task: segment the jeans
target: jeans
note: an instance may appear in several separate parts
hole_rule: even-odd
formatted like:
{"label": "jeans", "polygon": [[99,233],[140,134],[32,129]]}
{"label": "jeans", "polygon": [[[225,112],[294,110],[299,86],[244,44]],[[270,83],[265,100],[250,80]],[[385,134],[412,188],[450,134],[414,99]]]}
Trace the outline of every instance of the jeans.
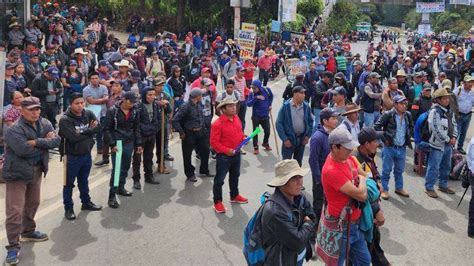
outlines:
{"label": "jeans", "polygon": [[430,153],[428,157],[428,163],[425,178],[425,190],[434,190],[434,185],[439,178],[438,184],[440,188],[448,188],[448,176],[451,169],[451,164],[452,146],[449,144],[445,144],[444,151],[439,150],[434,148],[430,148]]}
{"label": "jeans", "polygon": [[202,48],[198,48],[194,47],[193,54],[193,56],[200,56],[201,54],[201,52]]}
{"label": "jeans", "polygon": [[[270,135],[270,121],[268,117],[266,118],[264,118],[252,117],[252,121],[253,129],[254,131],[260,124],[262,127],[264,132],[263,145],[268,145],[268,143]],[[258,135],[254,136],[256,137],[253,137],[253,145],[254,149],[258,149]]]}
{"label": "jeans", "polygon": [[263,86],[267,86],[267,85],[269,78],[269,72],[270,70],[267,71],[262,69],[259,69],[259,80],[261,81]]}
{"label": "jeans", "polygon": [[393,168],[393,172],[395,179],[395,190],[403,190],[403,173],[405,168],[406,152],[406,147],[401,148],[385,146],[382,151],[383,167],[381,179],[382,184],[385,191],[389,191],[389,186],[390,174]]}
{"label": "jeans", "polygon": [[222,187],[224,183],[225,176],[229,173],[229,178],[230,198],[232,199],[239,194],[238,185],[239,178],[240,174],[241,158],[241,154],[239,153],[233,156],[229,156],[222,154],[217,154],[216,161],[216,174],[214,179],[213,190],[213,199],[215,203],[222,201]]}
{"label": "jeans", "polygon": [[[371,256],[369,252],[365,237],[363,233],[359,228],[359,224],[350,224],[350,233],[349,244],[350,242],[349,258],[353,266],[364,265],[370,265],[371,261]],[[346,256],[347,234],[347,228],[345,225],[341,243],[341,250],[338,263],[339,266],[343,266],[345,261]]]}
{"label": "jeans", "polygon": [[373,128],[373,127],[375,120],[375,112],[372,113],[364,112],[364,123],[363,127],[368,128]]}
{"label": "jeans", "polygon": [[283,160],[288,159],[295,159],[301,167],[305,148],[305,146],[302,141],[304,140],[300,137],[297,137],[298,140],[296,145],[294,144],[289,148],[285,147],[284,143],[282,146],[282,158]]}
{"label": "jeans", "polygon": [[247,108],[246,101],[240,101],[239,108],[238,116],[241,122],[242,126],[242,131],[245,132],[245,128],[246,122],[245,124],[246,118],[246,114]]}
{"label": "jeans", "polygon": [[[468,223],[468,235],[470,236],[474,236],[474,197],[472,196],[471,196],[470,203],[469,202]],[[473,195],[474,195],[474,174],[471,173],[469,179],[471,190],[472,195]]]}
{"label": "jeans", "polygon": [[67,177],[66,184],[63,188],[63,201],[65,210],[73,209],[73,202],[72,198],[74,183],[77,177],[77,183],[79,190],[80,194],[80,198],[83,205],[90,203],[88,180],[92,164],[91,154],[86,154],[84,155],[67,155]]}
{"label": "jeans", "polygon": [[313,111],[314,116],[313,131],[314,132],[316,131],[317,127],[320,123],[320,113],[322,109],[318,108],[314,108]]}
{"label": "jeans", "polygon": [[133,154],[133,180],[140,180],[140,167],[143,156],[143,165],[145,180],[151,179],[153,176],[153,151],[155,147],[155,137],[157,137],[153,135],[146,137],[142,137],[143,153],[139,154],[135,152]]}
{"label": "jeans", "polygon": [[464,143],[471,119],[472,115],[472,113],[468,114],[464,114],[460,113],[460,117],[457,125],[457,129],[459,138],[458,139],[457,146],[458,150],[463,148]]}
{"label": "jeans", "polygon": [[114,196],[117,190],[119,188],[120,189],[124,189],[126,181],[132,158],[132,154],[134,149],[134,143],[132,142],[123,142],[122,145],[122,153],[121,164],[118,188],[116,187],[114,187],[114,176],[116,164],[115,165],[116,157],[116,153],[112,153],[112,167],[111,176],[109,184],[110,188],[109,192],[109,196]]}
{"label": "jeans", "polygon": [[41,112],[43,117],[47,118],[50,121],[54,128],[56,128],[56,126],[57,122],[56,117],[58,113],[59,106],[58,103],[54,102],[50,103],[46,103],[43,105],[42,106],[42,110]]}

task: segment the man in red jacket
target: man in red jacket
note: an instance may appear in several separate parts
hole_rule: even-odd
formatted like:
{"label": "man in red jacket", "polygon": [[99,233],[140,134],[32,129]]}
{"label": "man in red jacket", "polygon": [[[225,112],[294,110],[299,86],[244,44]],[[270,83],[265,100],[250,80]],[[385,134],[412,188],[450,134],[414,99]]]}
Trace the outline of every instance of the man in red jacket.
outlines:
{"label": "man in red jacket", "polygon": [[236,150],[239,145],[244,139],[244,135],[242,129],[240,118],[236,114],[236,101],[230,97],[226,97],[217,107],[223,114],[212,124],[210,136],[210,144],[217,154],[216,161],[216,174],[214,180],[213,190],[214,208],[217,213],[223,213],[227,210],[222,202],[222,187],[224,183],[225,176],[229,173],[230,191],[230,202],[243,204],[248,203],[247,199],[239,194],[238,187],[238,182],[240,174],[241,157],[240,150]]}

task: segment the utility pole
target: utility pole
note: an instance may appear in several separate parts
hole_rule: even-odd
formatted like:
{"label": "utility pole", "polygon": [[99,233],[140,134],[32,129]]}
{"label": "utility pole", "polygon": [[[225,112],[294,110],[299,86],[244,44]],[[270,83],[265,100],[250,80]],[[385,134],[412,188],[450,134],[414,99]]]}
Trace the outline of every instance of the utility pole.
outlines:
{"label": "utility pole", "polygon": [[239,0],[238,5],[239,6],[234,6],[234,40],[237,40],[239,34],[240,28],[241,18],[241,14],[242,0]]}

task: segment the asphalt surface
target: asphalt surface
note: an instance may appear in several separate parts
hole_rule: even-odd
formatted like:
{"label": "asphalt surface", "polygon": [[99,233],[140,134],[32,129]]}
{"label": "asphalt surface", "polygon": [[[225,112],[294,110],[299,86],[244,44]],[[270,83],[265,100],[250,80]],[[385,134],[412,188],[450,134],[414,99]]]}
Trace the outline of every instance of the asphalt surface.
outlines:
{"label": "asphalt surface", "polygon": [[[230,204],[227,179],[223,188],[224,202],[228,211],[224,214],[215,214],[212,205],[212,178],[199,178],[197,183],[185,182],[180,141],[175,138],[171,141],[170,151],[176,160],[167,166],[173,171],[168,175],[157,175],[161,185],[144,185],[141,191],[134,190],[133,198],[119,197],[121,205],[119,209],[104,208],[101,212],[81,212],[77,189],[74,194],[77,219],[73,221],[65,220],[62,202],[62,165],[54,154],[49,173],[42,185],[42,201],[37,216],[37,229],[49,234],[50,240],[42,243],[22,243],[21,265],[234,265],[245,265],[242,249],[242,234],[244,226],[258,207],[260,194],[273,190],[265,185],[274,175],[274,165],[278,160],[272,132],[271,139],[272,152],[262,151],[257,157],[251,153],[251,144],[245,147],[248,153],[242,157],[241,176],[239,186],[241,194],[249,198],[249,203],[244,205]],[[393,193],[394,182],[390,182],[392,195],[389,200],[381,202],[387,220],[382,230],[382,245],[390,262],[396,265],[472,265],[471,258],[474,242],[467,237],[467,225],[468,205],[472,194],[468,192],[460,207],[455,209],[463,191],[458,181],[449,183],[456,191],[455,195],[440,194],[440,198],[432,199],[424,194],[424,179],[413,173],[412,154],[409,150],[404,177],[405,188],[410,194],[410,198],[401,198]],[[93,168],[90,178],[91,197],[95,203],[107,206],[110,167]],[[281,95],[287,83],[284,79],[269,84],[275,95],[273,114],[275,119],[281,101]],[[353,43],[353,50],[364,55],[367,42]],[[304,178],[307,190],[311,195],[311,176]],[[0,223],[4,224],[4,205],[0,205]],[[0,233],[1,243],[6,244],[4,226]],[[210,160],[210,172],[215,172],[215,160]],[[0,187],[0,198],[4,199],[5,191],[3,183]],[[304,159],[304,167],[308,167],[308,147]],[[470,126],[468,141],[474,134],[474,127]],[[246,134],[251,132],[251,123],[247,122]],[[309,265],[321,265],[321,261],[311,261]],[[128,179],[127,187],[131,189],[132,181]],[[247,121],[250,121],[251,110],[247,114]]]}

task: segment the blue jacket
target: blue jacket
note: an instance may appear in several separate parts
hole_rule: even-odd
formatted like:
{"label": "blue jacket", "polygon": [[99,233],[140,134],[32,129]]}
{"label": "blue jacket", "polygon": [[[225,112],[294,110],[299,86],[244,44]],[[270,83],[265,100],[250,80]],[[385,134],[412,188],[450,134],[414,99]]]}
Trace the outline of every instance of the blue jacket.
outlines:
{"label": "blue jacket", "polygon": [[310,142],[310,146],[309,163],[312,173],[313,181],[319,184],[321,183],[321,173],[322,169],[327,157],[330,152],[330,148],[328,140],[329,135],[320,123],[317,128],[317,129],[311,137]]}
{"label": "blue jacket", "polygon": [[[292,122],[291,111],[291,98],[290,100],[285,101],[279,111],[276,122],[276,129],[279,136],[282,141],[290,140],[293,145],[297,145],[297,139],[294,130]],[[304,114],[305,125],[306,125],[304,136],[310,138],[312,133],[313,118],[311,112],[311,110],[307,102],[303,102]]]}
{"label": "blue jacket", "polygon": [[[255,93],[255,95],[252,91],[249,95],[246,103],[248,107],[252,106],[252,117],[263,118],[268,118],[269,116],[269,108],[271,107],[273,100],[273,95],[270,89],[268,88],[264,88],[260,81],[255,79],[252,83],[252,85],[258,88],[259,88],[259,92]],[[265,97],[265,99],[263,100],[257,99],[256,96],[260,96],[260,95]]]}

